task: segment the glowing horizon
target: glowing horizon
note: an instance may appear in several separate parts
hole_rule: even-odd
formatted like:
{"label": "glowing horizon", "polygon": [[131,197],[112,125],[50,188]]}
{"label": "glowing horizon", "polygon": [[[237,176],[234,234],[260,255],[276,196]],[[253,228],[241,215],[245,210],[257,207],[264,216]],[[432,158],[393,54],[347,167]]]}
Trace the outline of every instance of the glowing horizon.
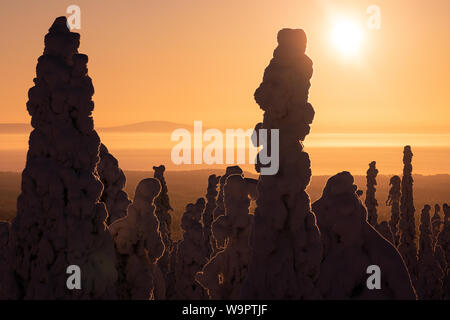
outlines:
{"label": "glowing horizon", "polygon": [[[261,119],[262,111],[254,101],[253,93],[260,83],[265,69],[276,45],[276,33],[284,27],[304,29],[308,37],[307,54],[314,62],[309,99],[316,112],[310,135],[305,140],[305,148],[380,148],[407,145],[446,149],[449,143],[450,93],[448,89],[450,61],[450,31],[450,1],[438,0],[428,5],[418,0],[377,1],[382,16],[381,29],[367,29],[368,9],[372,1],[348,0],[336,2],[327,0],[307,1],[290,0],[282,2],[249,0],[245,2],[233,0],[222,3],[199,0],[192,3],[176,0],[170,2],[134,1],[132,5],[124,1],[112,2],[104,0],[90,1],[80,0],[81,15],[81,45],[79,51],[89,56],[89,73],[95,88],[93,116],[96,128],[118,126],[145,121],[160,120],[178,123],[191,123],[198,118],[212,128],[252,128]],[[30,123],[30,118],[26,110],[27,93],[35,74],[36,60],[42,54],[44,36],[56,16],[66,15],[66,8],[74,3],[68,0],[35,2],[17,0],[0,3],[0,36],[5,44],[0,53],[0,66],[2,73],[0,80],[0,118],[2,123]],[[140,150],[171,146],[169,139],[148,136],[106,135],[98,131],[111,150],[133,147]],[[4,136],[0,136],[0,150],[25,150],[28,136]],[[313,167],[326,164],[327,155],[323,153],[322,158],[314,158]],[[337,24],[337,43],[333,41],[333,31]],[[344,45],[344,55],[340,52],[339,45]],[[450,158],[450,151],[444,155]]]}
{"label": "glowing horizon", "polygon": [[[195,119],[201,119],[215,127],[252,126],[261,116],[261,111],[253,99],[253,93],[261,81],[264,69],[275,47],[277,31],[284,27],[304,28],[308,38],[307,53],[315,64],[309,98],[317,113],[313,125],[320,132],[335,132],[336,120],[345,128],[366,126],[384,132],[400,125],[413,132],[425,123],[430,127],[448,128],[450,92],[447,88],[450,44],[441,40],[450,38],[450,3],[444,0],[434,1],[433,5],[407,0],[393,2],[385,0],[376,1],[382,12],[381,30],[369,30],[363,26],[368,17],[366,10],[371,3],[363,1],[342,1],[338,5],[330,1],[288,1],[281,3],[270,1],[230,1],[221,4],[200,0],[190,4],[178,0],[170,3],[160,3],[138,0],[132,3],[101,1],[79,1],[82,15],[80,51],[89,56],[89,73],[96,88],[94,117],[97,126],[112,126],[148,120],[161,119],[176,122],[191,122]],[[21,0],[11,3],[0,3],[0,35],[6,43],[0,55],[0,67],[4,72],[0,86],[6,89],[1,92],[1,122],[30,122],[26,111],[27,91],[32,85],[37,58],[42,54],[44,36],[56,16],[64,15],[71,1],[41,1],[37,3]],[[358,54],[358,63],[344,63],[329,37],[337,15],[354,22],[365,32],[363,51]],[[224,16],[232,17],[233,28],[225,21]],[[420,32],[411,32],[411,21]]]}

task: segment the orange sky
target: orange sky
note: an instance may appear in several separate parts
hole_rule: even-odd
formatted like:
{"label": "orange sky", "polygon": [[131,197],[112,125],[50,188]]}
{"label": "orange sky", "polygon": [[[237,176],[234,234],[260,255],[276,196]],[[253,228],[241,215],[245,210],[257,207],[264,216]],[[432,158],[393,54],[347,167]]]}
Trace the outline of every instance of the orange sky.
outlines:
{"label": "orange sky", "polygon": [[[423,1],[419,0],[295,1],[240,0],[148,1],[59,0],[49,1],[8,0],[0,2],[0,38],[3,44],[0,53],[0,122],[30,122],[25,106],[27,89],[32,86],[36,60],[43,50],[43,37],[56,16],[64,15],[68,5],[77,3],[81,8],[81,52],[89,55],[89,72],[94,81],[96,109],[94,115],[97,126],[111,126],[147,120],[164,120],[185,123],[201,120],[208,126],[227,127],[251,127],[263,117],[253,98],[253,92],[259,84],[276,44],[276,32],[283,27],[302,27],[308,34],[308,55],[314,60],[314,73],[309,99],[317,111],[312,132],[402,132],[406,133],[449,132],[450,24],[450,0]],[[344,59],[334,47],[330,38],[332,21],[339,15],[364,24],[367,18],[366,9],[371,3],[381,7],[382,21],[381,30],[365,30],[364,44],[359,55],[353,59]]]}

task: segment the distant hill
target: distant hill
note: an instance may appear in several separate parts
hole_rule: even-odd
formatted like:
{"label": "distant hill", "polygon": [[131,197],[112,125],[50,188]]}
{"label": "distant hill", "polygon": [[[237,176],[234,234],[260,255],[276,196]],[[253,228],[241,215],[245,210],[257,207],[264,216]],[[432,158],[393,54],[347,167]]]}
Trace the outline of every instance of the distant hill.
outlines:
{"label": "distant hill", "polygon": [[[106,132],[142,132],[151,133],[170,132],[179,128],[185,128],[190,131],[193,130],[193,123],[188,124],[184,124],[166,121],[145,121],[141,122],[111,127],[96,127],[96,130]],[[392,128],[388,127],[384,128],[376,127],[360,127],[354,126],[350,129],[339,126],[334,127],[329,125],[325,128],[314,128],[313,133],[330,133],[337,132],[341,134],[347,133],[350,134],[354,134],[358,132],[367,133],[378,133],[382,132],[386,134],[391,133],[404,134],[410,131],[410,127],[399,126]],[[29,133],[31,130],[31,125],[27,123],[0,123],[0,133]],[[416,134],[421,134],[442,133],[446,134],[450,133],[449,129],[446,127],[427,127],[423,126],[416,129]],[[204,130],[209,128],[205,127]]]}
{"label": "distant hill", "polygon": [[193,129],[193,125],[175,123],[166,121],[147,121],[131,124],[126,125],[111,127],[97,128],[98,131],[107,132],[145,132],[149,133],[162,132],[171,132],[176,129],[180,128],[184,128],[190,131],[194,130]]}
{"label": "distant hill", "polygon": [[[145,121],[142,122],[119,126],[109,127],[100,127],[96,128],[97,131],[104,132],[132,132],[136,133],[139,132],[154,133],[167,132],[171,132],[176,129],[180,128],[184,128],[190,131],[193,131],[193,124],[183,124],[165,121]],[[29,133],[32,128],[30,124],[22,123],[0,123],[0,134],[15,133]]]}

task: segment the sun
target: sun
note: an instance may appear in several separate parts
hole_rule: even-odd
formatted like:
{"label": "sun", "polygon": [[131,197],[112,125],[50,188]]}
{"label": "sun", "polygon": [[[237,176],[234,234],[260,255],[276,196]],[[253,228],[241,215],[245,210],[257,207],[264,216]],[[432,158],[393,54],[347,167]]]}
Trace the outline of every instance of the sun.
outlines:
{"label": "sun", "polygon": [[352,21],[348,20],[343,20],[336,23],[333,28],[332,33],[332,41],[335,46],[343,55],[348,56],[354,56],[360,51],[362,43],[363,34],[362,29],[360,25]]}

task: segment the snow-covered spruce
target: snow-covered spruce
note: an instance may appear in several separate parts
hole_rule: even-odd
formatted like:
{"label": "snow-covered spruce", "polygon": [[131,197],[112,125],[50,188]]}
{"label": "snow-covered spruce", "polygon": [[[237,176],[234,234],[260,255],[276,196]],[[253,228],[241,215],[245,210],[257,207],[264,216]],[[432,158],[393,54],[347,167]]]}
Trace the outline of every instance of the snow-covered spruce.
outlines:
{"label": "snow-covered spruce", "polygon": [[442,250],[443,261],[442,260],[441,265],[444,271],[443,288],[443,298],[450,301],[450,208],[447,204],[443,204],[443,209],[444,215],[443,228],[438,237],[437,245],[435,246],[440,246]]}
{"label": "snow-covered spruce", "polygon": [[415,217],[415,212],[413,196],[412,160],[413,154],[410,146],[405,146],[403,160],[404,165],[403,172],[403,176],[401,184],[401,198],[400,211],[399,232],[400,236],[398,249],[402,256],[408,269],[409,273],[414,285],[416,284],[417,276],[417,253],[416,240]]}
{"label": "snow-covered spruce", "polygon": [[432,236],[430,222],[430,213],[431,207],[426,204],[422,211],[421,215],[420,234],[419,243],[418,266],[417,293],[420,299],[433,299],[431,300],[441,299],[442,295],[442,285],[443,271],[439,263],[435,258],[432,242]]}
{"label": "snow-covered spruce", "polygon": [[160,231],[163,237],[164,242],[166,246],[170,248],[172,244],[171,235],[171,224],[172,218],[169,212],[173,210],[170,204],[170,200],[168,194],[168,189],[166,181],[164,176],[165,168],[164,164],[157,167],[155,166],[153,167],[154,173],[154,178],[160,181],[161,186],[161,190],[160,194],[156,197],[155,201],[156,209],[156,215],[160,224]]}
{"label": "snow-covered spruce", "polygon": [[435,207],[434,214],[431,220],[431,225],[433,244],[433,249],[436,244],[438,236],[441,230],[442,224],[443,224],[441,219],[440,212],[440,208],[439,204],[435,204]]}
{"label": "snow-covered spruce", "polygon": [[212,229],[215,237],[220,247],[225,248],[215,255],[204,267],[202,271],[197,274],[197,281],[207,290],[208,294],[211,299],[239,299],[241,287],[247,275],[248,266],[250,257],[249,237],[253,223],[253,215],[249,215],[249,209],[250,201],[249,194],[253,187],[251,182],[249,183],[240,175],[232,175],[227,178],[224,190],[225,214],[213,221]]}
{"label": "snow-covered spruce", "polygon": [[367,185],[365,203],[367,209],[368,215],[368,221],[384,238],[393,243],[393,236],[389,225],[387,221],[383,221],[378,224],[378,213],[377,211],[378,203],[376,199],[376,189],[377,183],[376,178],[378,174],[378,171],[376,167],[376,162],[372,161],[369,165],[366,176],[366,187]]}
{"label": "snow-covered spruce", "polygon": [[438,241],[437,241],[442,248],[444,252],[446,260],[447,266],[448,267],[450,267],[450,207],[446,204],[443,205],[444,216],[443,227],[441,232],[439,233],[438,237]]}
{"label": "snow-covered spruce", "polygon": [[216,207],[213,211],[213,220],[224,214],[225,214],[224,195],[224,188],[226,181],[227,178],[231,175],[242,175],[243,173],[242,169],[238,166],[231,166],[227,167],[224,175],[219,177],[219,190],[216,203]]}
{"label": "snow-covered spruce", "polygon": [[155,213],[159,223],[159,229],[165,248],[163,256],[158,260],[158,265],[160,269],[164,276],[167,285],[171,286],[175,284],[169,284],[169,279],[168,274],[170,271],[170,257],[172,253],[173,249],[173,242],[171,236],[171,224],[172,218],[169,212],[173,210],[170,204],[170,200],[168,194],[168,190],[166,182],[164,175],[165,169],[165,165],[153,166],[154,174],[154,178],[160,182],[161,186],[161,191],[154,201],[156,208]]}
{"label": "snow-covered spruce", "polygon": [[[325,187],[321,198],[313,203],[312,207],[317,217],[317,222],[320,229],[323,245],[323,259],[321,265],[319,278],[317,285],[320,290],[321,296],[325,299],[416,299],[415,292],[405,265],[399,253],[394,246],[380,235],[367,221],[367,212],[356,193],[357,189],[352,175],[348,172],[342,172],[329,179]],[[367,286],[367,280],[369,276],[367,272],[368,267],[373,265],[379,266],[381,273],[381,289],[371,291]]]}
{"label": "snow-covered spruce", "polygon": [[[242,175],[243,173],[242,169],[238,166],[228,166],[226,170],[225,174],[219,178],[219,190],[216,202],[216,206],[213,212],[212,216],[214,220],[221,216],[225,214],[224,195],[224,187],[227,177],[235,174]],[[212,258],[216,253],[220,251],[220,247],[218,245],[214,237],[215,236],[211,234],[210,242],[212,251],[210,255]]]}
{"label": "snow-covered spruce", "polygon": [[203,198],[199,198],[194,205],[191,203],[186,206],[186,210],[182,217],[182,221],[181,226],[183,230],[183,239],[178,243],[176,252],[175,275],[176,279],[175,288],[175,299],[186,300],[208,299],[208,295],[204,289],[195,279],[196,273],[200,271],[207,262],[207,251],[201,223],[201,215],[205,206],[205,202]]}
{"label": "snow-covered spruce", "polygon": [[368,222],[374,227],[376,227],[378,223],[378,215],[377,211],[378,203],[375,196],[377,183],[376,178],[378,174],[378,170],[376,168],[376,162],[372,161],[369,165],[369,169],[367,170],[366,179],[367,183],[366,184],[367,188],[366,193],[365,204],[367,209],[368,215]]}
{"label": "snow-covered spruce", "polygon": [[[320,297],[315,285],[319,273],[322,250],[319,230],[316,224],[315,217],[310,208],[310,199],[305,190],[310,181],[311,173],[309,155],[303,151],[303,145],[298,141],[303,141],[309,132],[314,116],[314,109],[308,102],[308,93],[313,70],[311,59],[305,55],[306,45],[306,36],[304,31],[299,29],[283,29],[277,34],[278,46],[274,51],[273,58],[264,73],[263,81],[255,93],[255,99],[264,113],[264,121],[256,125],[256,130],[265,129],[279,129],[279,171],[274,175],[260,175],[258,185],[258,198],[256,202],[254,229],[251,244],[253,250],[247,278],[243,286],[241,297],[245,299],[312,299]],[[258,160],[255,168],[259,172],[261,167]],[[269,150],[272,145],[266,144],[262,147]],[[263,141],[256,141],[257,145]]]}
{"label": "snow-covered spruce", "polygon": [[123,172],[120,168],[117,160],[108,150],[104,144],[100,144],[100,161],[97,166],[97,172],[104,187],[100,200],[105,203],[108,213],[108,217],[106,223],[109,225],[116,220],[127,215],[127,209],[131,202],[128,198],[127,193],[123,190],[126,182],[126,178]]}
{"label": "snow-covered spruce", "polygon": [[[19,285],[19,298],[32,299],[101,299],[116,298],[116,286],[117,276],[114,243],[105,223],[107,212],[104,203],[100,202],[103,186],[96,172],[99,155],[100,140],[95,130],[92,115],[94,104],[91,100],[94,90],[87,68],[88,56],[78,53],[80,35],[69,31],[66,17],[58,17],[45,37],[45,47],[43,55],[39,57],[33,87],[29,89],[27,107],[34,130],[30,134],[26,165],[22,175],[22,187],[18,202],[17,214],[10,228],[11,265]],[[81,290],[69,290],[66,283],[68,277],[66,270],[71,265],[78,265],[81,271]]]}
{"label": "snow-covered spruce", "polygon": [[[213,220],[213,212],[216,207],[216,198],[218,194],[217,186],[221,177],[213,174],[208,177],[208,184],[206,196],[207,202],[204,210],[202,214],[202,219],[203,232],[206,245],[207,255],[209,258],[213,252],[212,235],[212,231],[211,227]],[[213,248],[216,248],[215,243]]]}
{"label": "snow-covered spruce", "polygon": [[163,276],[157,264],[158,259],[162,256],[164,249],[164,245],[158,227],[158,221],[156,217],[154,200],[160,192],[161,188],[160,182],[152,177],[141,181],[137,186],[133,203],[129,206],[127,216],[119,219],[110,225],[110,231],[114,239],[118,256],[119,285],[118,290],[120,299],[131,299],[135,300],[150,299],[160,299],[165,298],[165,284]]}
{"label": "snow-covered spruce", "polygon": [[390,188],[388,198],[386,205],[391,207],[391,217],[389,223],[389,225],[393,239],[393,243],[397,247],[399,243],[399,231],[400,209],[401,187],[401,178],[396,175],[391,177],[390,182]]}

